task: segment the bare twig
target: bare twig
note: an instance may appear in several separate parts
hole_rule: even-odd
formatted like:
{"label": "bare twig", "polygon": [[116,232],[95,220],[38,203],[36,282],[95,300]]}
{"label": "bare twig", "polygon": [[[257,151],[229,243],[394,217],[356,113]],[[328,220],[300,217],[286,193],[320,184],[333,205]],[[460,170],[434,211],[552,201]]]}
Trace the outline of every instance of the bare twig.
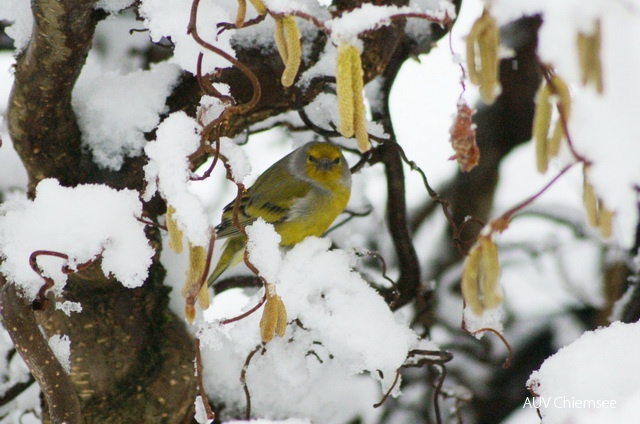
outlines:
{"label": "bare twig", "polygon": [[196,347],[195,368],[197,380],[199,394],[203,403],[205,410],[208,419],[213,420],[215,419],[215,414],[212,410],[204,387],[203,378],[203,373],[201,351],[200,340],[196,337]]}
{"label": "bare twig", "polygon": [[240,378],[246,400],[246,405],[245,416],[247,420],[250,419],[251,411],[251,399],[250,392],[246,380],[246,376],[249,365],[254,355],[261,350],[264,352],[264,348],[262,344],[259,344],[248,354],[241,372]]}

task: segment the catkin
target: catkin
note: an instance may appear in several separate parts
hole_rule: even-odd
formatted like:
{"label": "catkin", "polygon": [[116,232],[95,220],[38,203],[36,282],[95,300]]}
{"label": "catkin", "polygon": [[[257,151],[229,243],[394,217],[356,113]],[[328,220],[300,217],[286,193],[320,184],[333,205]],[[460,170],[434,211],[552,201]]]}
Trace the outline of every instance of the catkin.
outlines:
{"label": "catkin", "polygon": [[[480,17],[474,22],[466,40],[466,44],[467,64],[469,79],[472,83],[479,86],[481,98],[485,104],[492,104],[495,100],[499,91],[499,59],[498,55],[499,41],[499,31],[495,20],[490,14],[487,8]],[[479,57],[481,63],[477,63],[476,53]]]}
{"label": "catkin", "polygon": [[178,227],[177,223],[173,216],[175,212],[175,208],[170,205],[167,207],[166,220],[166,224],[168,232],[169,240],[169,247],[176,253],[181,253],[183,249],[183,245],[182,241],[183,235],[182,231]]}
{"label": "catkin", "polygon": [[[201,246],[195,246],[189,243],[189,265],[182,290],[183,297],[187,297],[191,295],[193,288],[199,284],[202,279],[206,262],[206,249]],[[206,309],[209,305],[210,302],[206,283],[204,284],[198,293],[198,302],[201,308]],[[186,314],[188,322],[192,322],[194,317],[194,311],[190,312],[187,306]]]}
{"label": "catkin", "polygon": [[339,131],[344,137],[349,138],[354,135],[354,114],[355,110],[353,78],[353,68],[352,59],[354,50],[358,54],[356,47],[346,43],[342,43],[338,48],[336,76],[336,89],[338,101],[339,115],[340,119],[339,124]]}
{"label": "catkin", "polygon": [[267,9],[265,5],[262,0],[250,0],[251,3],[258,13],[260,15],[264,15],[267,13]]}
{"label": "catkin", "polygon": [[499,279],[499,265],[497,247],[493,241],[488,237],[481,237],[480,241],[481,247],[481,274],[482,300],[483,306],[487,309],[491,309],[499,306],[502,302],[502,297],[500,287],[498,283]]}
{"label": "catkin", "polygon": [[288,60],[287,44],[284,31],[284,23],[283,18],[278,18],[278,16],[275,20],[274,38],[277,49],[284,64],[286,64]]}
{"label": "catkin", "polygon": [[281,82],[284,87],[290,87],[293,83],[301,63],[301,53],[300,34],[294,18],[293,16],[286,16],[278,20],[284,21],[282,23],[282,31],[284,35],[284,41],[286,52],[286,60],[283,59],[285,64],[285,68],[281,77]]}
{"label": "catkin", "polygon": [[601,25],[599,19],[595,24],[595,31],[591,34],[586,34],[579,32],[577,36],[577,47],[582,80],[582,84],[586,86],[587,84],[591,83],[595,86],[596,90],[600,95],[603,91],[602,68],[600,57],[601,41]]}
{"label": "catkin", "polygon": [[[565,82],[558,75],[553,75],[550,79],[550,83],[543,83],[536,96],[536,105],[533,122],[533,138],[535,143],[536,161],[537,168],[539,172],[543,173],[547,171],[549,160],[557,155],[559,151],[561,141],[565,136],[564,120],[568,120],[571,110],[571,101],[569,89]],[[560,114],[555,123],[550,135],[552,108],[555,104]]]}
{"label": "catkin", "polygon": [[276,323],[275,332],[279,337],[283,337],[285,333],[287,322],[287,315],[285,306],[283,302],[279,296],[277,296],[277,306],[278,314]]}
{"label": "catkin", "polygon": [[359,150],[364,152],[370,149],[369,137],[366,128],[366,122],[364,102],[362,94],[363,88],[363,77],[364,79],[360,54],[356,46],[346,43],[342,43],[338,48],[336,75],[336,90],[338,99],[339,119],[339,131],[345,137],[349,138],[355,135],[358,145]]}
{"label": "catkin", "polygon": [[476,315],[481,315],[485,310],[494,308],[498,306],[502,303],[502,296],[499,284],[499,266],[497,248],[494,242],[488,236],[482,236],[469,253],[464,265],[461,284],[462,294],[466,304]]}
{"label": "catkin", "polygon": [[613,211],[609,210],[597,196],[594,187],[587,181],[586,172],[586,168],[583,168],[583,202],[587,218],[588,225],[594,228],[598,229],[600,236],[604,239],[611,237],[612,231]]}
{"label": "catkin", "polygon": [[468,307],[477,315],[481,315],[484,309],[480,299],[478,280],[479,269],[480,265],[480,252],[478,247],[474,246],[469,253],[464,265],[462,276],[461,285],[462,295],[466,305]]}
{"label": "catkin", "polygon": [[246,15],[246,0],[238,0],[238,7],[236,17],[235,24],[237,28],[241,28],[244,24],[245,19]]}
{"label": "catkin", "polygon": [[533,121],[533,135],[535,146],[537,170],[541,173],[547,172],[548,161],[547,152],[547,139],[551,121],[551,105],[549,101],[549,97],[550,93],[548,84],[544,83],[540,88],[536,96],[536,104]]}

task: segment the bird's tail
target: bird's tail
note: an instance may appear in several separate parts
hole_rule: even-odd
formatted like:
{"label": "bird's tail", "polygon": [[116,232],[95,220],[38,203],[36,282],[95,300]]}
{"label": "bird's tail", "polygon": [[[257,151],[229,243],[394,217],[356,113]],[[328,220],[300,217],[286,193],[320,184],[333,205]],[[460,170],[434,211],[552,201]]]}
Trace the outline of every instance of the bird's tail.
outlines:
{"label": "bird's tail", "polygon": [[211,287],[219,277],[227,268],[232,267],[242,261],[246,244],[246,238],[242,236],[240,237],[235,237],[227,239],[224,246],[222,254],[214,270],[207,280],[207,287]]}

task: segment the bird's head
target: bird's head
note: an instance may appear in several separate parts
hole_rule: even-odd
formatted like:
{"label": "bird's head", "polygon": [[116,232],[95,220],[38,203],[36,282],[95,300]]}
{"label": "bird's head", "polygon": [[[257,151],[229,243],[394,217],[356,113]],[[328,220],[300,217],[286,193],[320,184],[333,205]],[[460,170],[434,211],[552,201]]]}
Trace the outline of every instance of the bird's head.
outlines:
{"label": "bird's head", "polygon": [[339,147],[329,143],[323,142],[314,142],[305,146],[304,152],[304,156],[300,155],[300,159],[305,161],[303,169],[305,177],[322,185],[331,185],[336,184],[350,185],[351,176],[348,165]]}

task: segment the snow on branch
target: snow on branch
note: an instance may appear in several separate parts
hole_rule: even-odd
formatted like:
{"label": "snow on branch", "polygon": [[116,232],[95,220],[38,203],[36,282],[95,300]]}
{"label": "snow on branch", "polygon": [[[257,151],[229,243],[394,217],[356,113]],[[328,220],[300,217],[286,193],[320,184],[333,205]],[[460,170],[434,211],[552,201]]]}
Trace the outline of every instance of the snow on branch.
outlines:
{"label": "snow on branch", "polygon": [[71,269],[100,257],[102,270],[107,276],[112,275],[125,286],[131,288],[141,286],[146,278],[154,251],[149,245],[144,232],[144,225],[136,219],[142,215],[142,205],[135,191],[127,190],[118,191],[104,185],[81,185],[73,188],[63,187],[54,179],[45,179],[37,187],[35,200],[17,199],[5,202],[0,208],[0,249],[3,259],[0,270],[8,280],[14,282],[29,300],[35,299],[44,281],[30,265],[29,259],[35,251],[47,251],[58,252],[68,259],[64,259],[59,255],[42,255],[37,258],[38,269],[55,283],[53,290],[56,295],[60,294],[67,280],[67,275],[62,268]]}

